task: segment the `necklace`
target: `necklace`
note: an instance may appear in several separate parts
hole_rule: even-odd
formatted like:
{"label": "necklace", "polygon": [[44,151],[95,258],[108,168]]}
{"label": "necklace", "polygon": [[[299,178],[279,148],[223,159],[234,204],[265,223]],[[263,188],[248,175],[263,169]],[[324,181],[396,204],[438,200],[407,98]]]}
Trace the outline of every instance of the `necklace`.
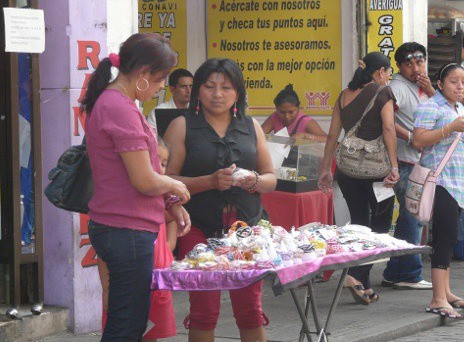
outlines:
{"label": "necklace", "polygon": [[116,86],[122,90],[122,92],[125,96],[130,97],[129,94],[129,93],[126,87],[120,83],[115,83]]}

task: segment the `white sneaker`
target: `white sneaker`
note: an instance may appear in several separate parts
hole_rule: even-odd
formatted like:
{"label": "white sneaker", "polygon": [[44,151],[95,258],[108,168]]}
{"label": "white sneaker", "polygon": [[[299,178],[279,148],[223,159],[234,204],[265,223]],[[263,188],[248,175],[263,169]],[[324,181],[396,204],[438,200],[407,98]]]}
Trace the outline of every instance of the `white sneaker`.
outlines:
{"label": "white sneaker", "polygon": [[430,282],[423,280],[420,281],[415,283],[406,282],[402,282],[394,283],[393,286],[394,289],[398,289],[415,290],[430,290],[434,287],[433,286]]}

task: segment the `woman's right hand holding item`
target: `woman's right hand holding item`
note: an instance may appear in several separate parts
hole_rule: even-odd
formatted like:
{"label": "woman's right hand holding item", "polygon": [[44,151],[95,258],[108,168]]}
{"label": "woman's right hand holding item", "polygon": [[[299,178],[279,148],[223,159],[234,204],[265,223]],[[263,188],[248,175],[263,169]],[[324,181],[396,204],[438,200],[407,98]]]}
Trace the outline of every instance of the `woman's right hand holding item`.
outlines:
{"label": "woman's right hand holding item", "polygon": [[162,176],[164,177],[168,177],[171,183],[170,185],[170,189],[169,193],[173,195],[178,196],[180,200],[180,204],[184,204],[190,200],[190,195],[189,190],[188,190],[186,185],[182,182],[167,176]]}
{"label": "woman's right hand holding item", "polygon": [[234,179],[232,175],[233,171],[235,170],[236,166],[234,163],[230,167],[217,170],[217,171],[212,174],[213,184],[213,188],[221,191],[228,190],[234,183]]}
{"label": "woman's right hand holding item", "polygon": [[321,172],[318,182],[318,188],[324,192],[324,193],[329,192],[332,187],[333,182],[333,178],[332,174],[330,170],[326,170]]}
{"label": "woman's right hand holding item", "polygon": [[397,183],[400,178],[399,171],[398,167],[392,167],[390,173],[384,178],[384,182],[385,186],[389,187],[393,187],[394,184]]}

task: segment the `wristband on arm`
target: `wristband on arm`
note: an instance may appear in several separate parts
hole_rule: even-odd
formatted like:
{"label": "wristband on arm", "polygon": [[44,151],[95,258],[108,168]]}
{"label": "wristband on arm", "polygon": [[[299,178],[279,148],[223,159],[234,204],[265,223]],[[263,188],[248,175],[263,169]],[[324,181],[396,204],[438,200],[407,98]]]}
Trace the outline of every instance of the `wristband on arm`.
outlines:
{"label": "wristband on arm", "polygon": [[259,180],[259,173],[257,171],[253,170],[252,171],[255,176],[255,182],[252,186],[247,189],[248,192],[253,193],[257,191],[257,187]]}
{"label": "wristband on arm", "polygon": [[413,141],[414,137],[414,134],[410,131],[408,131],[408,139],[407,141],[408,145],[411,145]]}
{"label": "wristband on arm", "polygon": [[173,195],[169,195],[169,196],[165,198],[165,209],[168,210],[175,204],[179,203],[181,200],[179,196]]}

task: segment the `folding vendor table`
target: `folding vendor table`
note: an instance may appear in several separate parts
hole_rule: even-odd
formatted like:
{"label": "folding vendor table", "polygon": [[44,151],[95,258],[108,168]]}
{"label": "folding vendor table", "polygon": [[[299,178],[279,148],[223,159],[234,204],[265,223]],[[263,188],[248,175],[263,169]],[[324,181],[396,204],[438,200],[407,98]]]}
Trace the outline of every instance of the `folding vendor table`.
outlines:
{"label": "folding vendor table", "polygon": [[[183,270],[157,269],[153,270],[152,290],[194,291],[221,290],[228,290],[246,287],[267,277],[271,277],[273,281],[272,289],[276,296],[281,294],[285,291],[290,291],[296,308],[299,314],[302,324],[302,329],[300,335],[300,342],[306,337],[308,341],[312,341],[308,320],[310,307],[318,341],[327,341],[329,325],[338,303],[347,271],[351,267],[373,262],[385,258],[410,254],[431,254],[431,247],[415,247],[403,248],[380,248],[358,252],[351,252],[327,255],[315,258],[314,260],[291,265],[281,266],[270,269],[224,270]],[[312,279],[319,273],[328,270],[342,270],[342,274],[335,291],[328,314],[322,326],[317,304],[316,296],[313,288]],[[301,303],[297,297],[295,290],[302,285],[307,285],[306,303]]]}

